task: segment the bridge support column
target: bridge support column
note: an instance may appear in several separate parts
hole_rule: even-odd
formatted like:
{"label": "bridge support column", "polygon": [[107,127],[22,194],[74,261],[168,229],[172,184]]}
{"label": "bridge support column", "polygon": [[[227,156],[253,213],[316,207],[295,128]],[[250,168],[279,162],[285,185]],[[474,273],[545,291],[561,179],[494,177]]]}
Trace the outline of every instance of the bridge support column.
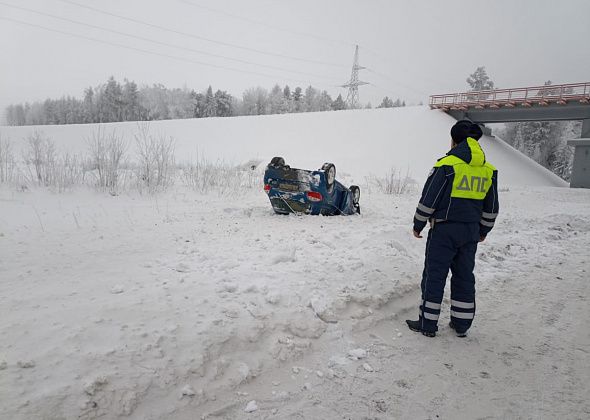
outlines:
{"label": "bridge support column", "polygon": [[484,135],[493,137],[493,133],[491,128],[488,127],[483,124],[480,124],[482,127],[483,125],[482,130]]}
{"label": "bridge support column", "polygon": [[584,119],[582,127],[582,138],[568,141],[567,144],[575,148],[571,179],[570,180],[570,188],[590,188],[590,119]]}

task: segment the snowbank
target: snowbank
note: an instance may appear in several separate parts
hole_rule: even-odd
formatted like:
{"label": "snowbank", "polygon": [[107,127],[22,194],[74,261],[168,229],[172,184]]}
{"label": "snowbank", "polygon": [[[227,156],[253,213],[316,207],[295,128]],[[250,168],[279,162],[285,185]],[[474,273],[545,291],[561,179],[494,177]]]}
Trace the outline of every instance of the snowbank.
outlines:
{"label": "snowbank", "polygon": [[[415,317],[425,241],[413,239],[410,231],[417,195],[389,196],[374,193],[363,195],[363,215],[346,217],[274,216],[263,191],[249,190],[239,197],[203,195],[181,189],[157,196],[110,196],[81,191],[57,195],[42,191],[16,192],[0,190],[0,279],[2,284],[0,330],[0,418],[143,419],[243,418],[255,405],[262,418],[275,412],[280,419],[301,411],[306,418],[360,418],[367,414],[365,402],[398,418],[419,417],[471,418],[463,410],[473,410],[473,404],[464,405],[477,385],[479,417],[527,417],[544,381],[538,375],[550,375],[557,391],[546,394],[562,398],[544,408],[539,417],[555,418],[566,412],[581,419],[587,392],[588,336],[580,326],[588,322],[587,293],[590,192],[561,188],[513,188],[501,192],[502,210],[496,228],[477,253],[478,316],[472,339],[457,342],[441,324],[441,337],[427,343],[404,330],[402,310]],[[505,384],[517,384],[520,394],[532,398],[528,404]],[[419,390],[438,404],[415,398]],[[391,392],[393,377],[400,393]]]}

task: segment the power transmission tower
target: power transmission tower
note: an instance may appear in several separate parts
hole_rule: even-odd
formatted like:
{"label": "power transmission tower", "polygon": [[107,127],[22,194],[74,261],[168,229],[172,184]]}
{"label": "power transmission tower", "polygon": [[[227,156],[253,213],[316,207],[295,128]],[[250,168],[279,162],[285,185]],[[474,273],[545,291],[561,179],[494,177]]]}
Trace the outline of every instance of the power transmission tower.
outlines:
{"label": "power transmission tower", "polygon": [[355,109],[359,107],[359,98],[358,87],[362,85],[370,84],[367,82],[359,81],[358,75],[358,71],[366,68],[359,65],[359,47],[360,46],[356,45],[350,81],[346,84],[340,86],[343,87],[348,88],[348,92],[346,102],[350,110],[351,109]]}

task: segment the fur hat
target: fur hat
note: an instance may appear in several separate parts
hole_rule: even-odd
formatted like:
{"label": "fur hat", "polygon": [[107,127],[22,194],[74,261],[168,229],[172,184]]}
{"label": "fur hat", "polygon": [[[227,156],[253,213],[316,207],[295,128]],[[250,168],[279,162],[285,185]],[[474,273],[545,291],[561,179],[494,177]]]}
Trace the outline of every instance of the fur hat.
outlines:
{"label": "fur hat", "polygon": [[478,124],[474,123],[473,123],[471,127],[471,132],[469,137],[471,137],[475,139],[475,140],[479,140],[482,137],[483,133],[482,129]]}
{"label": "fur hat", "polygon": [[472,126],[474,125],[471,121],[465,120],[461,120],[456,123],[452,126],[450,133],[453,140],[457,144],[458,144],[466,140],[467,138],[472,136]]}

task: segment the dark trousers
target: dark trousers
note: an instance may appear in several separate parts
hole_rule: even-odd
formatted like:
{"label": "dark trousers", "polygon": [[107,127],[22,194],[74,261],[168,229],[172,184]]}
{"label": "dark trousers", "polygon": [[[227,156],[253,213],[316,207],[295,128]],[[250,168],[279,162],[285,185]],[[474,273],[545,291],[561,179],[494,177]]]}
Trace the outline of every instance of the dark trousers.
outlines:
{"label": "dark trousers", "polygon": [[420,318],[422,330],[438,331],[437,325],[447,276],[450,268],[452,274],[451,281],[451,319],[457,331],[467,331],[471,325],[475,314],[475,278],[473,272],[475,264],[475,256],[479,239],[479,224],[446,221],[437,223],[429,230],[425,256],[425,265],[421,284],[422,300],[420,307]]}

